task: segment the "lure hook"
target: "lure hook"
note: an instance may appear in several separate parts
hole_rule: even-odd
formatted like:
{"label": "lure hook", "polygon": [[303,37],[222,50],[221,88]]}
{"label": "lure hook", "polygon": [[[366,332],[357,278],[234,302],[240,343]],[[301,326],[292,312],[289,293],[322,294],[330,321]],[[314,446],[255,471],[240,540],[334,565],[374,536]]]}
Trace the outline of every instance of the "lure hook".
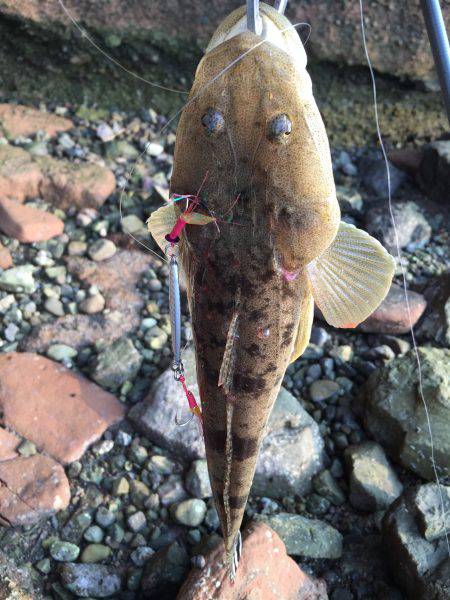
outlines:
{"label": "lure hook", "polygon": [[187,420],[183,421],[181,421],[178,417],[178,415],[175,415],[175,420],[174,418],[175,424],[179,427],[184,427],[188,425],[193,419],[195,415],[192,412],[191,414]]}

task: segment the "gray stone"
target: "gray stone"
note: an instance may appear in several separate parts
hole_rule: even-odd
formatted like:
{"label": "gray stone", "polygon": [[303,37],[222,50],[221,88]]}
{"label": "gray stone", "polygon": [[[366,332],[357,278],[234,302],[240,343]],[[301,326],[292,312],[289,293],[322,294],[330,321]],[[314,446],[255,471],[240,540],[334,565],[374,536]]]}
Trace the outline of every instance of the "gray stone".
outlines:
{"label": "gray stone", "polygon": [[142,358],[130,338],[120,338],[99,353],[96,359],[92,373],[92,377],[99,385],[112,390],[119,388],[124,382],[135,377],[142,363]]}
{"label": "gray stone", "polygon": [[329,470],[325,469],[313,478],[313,487],[316,492],[328,500],[333,504],[337,506],[343,504],[345,501],[345,495],[341,488]]}
{"label": "gray stone", "polygon": [[111,258],[115,254],[117,249],[115,245],[111,240],[103,239],[99,239],[90,246],[88,250],[89,257],[93,260],[97,262],[105,260]]}
{"label": "gray stone", "polygon": [[[392,573],[398,584],[413,598],[424,600],[430,599],[428,582],[444,559],[448,562],[448,550],[445,536],[433,541],[426,540],[421,533],[421,527],[423,527],[423,513],[417,508],[416,499],[419,490],[411,488],[392,504],[385,515],[382,522],[382,534],[383,548],[390,564]],[[439,493],[434,493],[435,502],[439,500]],[[444,488],[447,495],[450,488]],[[439,510],[435,504],[433,510]]]}
{"label": "gray stone", "polygon": [[23,266],[14,267],[7,269],[0,274],[0,289],[10,292],[32,294],[36,289],[36,283],[33,276],[36,268],[31,265],[21,265]]}
{"label": "gray stone", "polygon": [[87,564],[93,563],[97,563],[107,559],[111,555],[111,550],[108,546],[98,543],[93,543],[86,546],[83,551],[80,558],[81,562]]}
{"label": "gray stone", "polygon": [[[278,498],[292,494],[302,494],[310,489],[312,477],[323,468],[323,443],[318,426],[315,422],[288,391],[282,388],[275,403],[260,450],[252,491],[256,495],[260,495]],[[196,426],[181,428],[175,424],[175,417],[186,413],[186,398],[178,382],[174,381],[172,370],[167,370],[156,381],[146,399],[132,408],[128,416],[138,429],[144,433],[152,442],[177,454],[186,460],[193,460],[205,457],[204,442]],[[183,354],[188,388],[199,398],[196,376],[194,353],[191,348]]]}
{"label": "gray stone", "polygon": [[208,498],[212,496],[212,492],[207,465],[207,460],[199,459],[192,462],[191,466],[186,476],[186,480],[185,482],[186,488],[195,498]]}
{"label": "gray stone", "polygon": [[56,541],[51,544],[50,549],[50,553],[53,559],[60,562],[71,562],[75,561],[78,557],[80,550],[78,546],[70,542],[64,541]]}
{"label": "gray stone", "polygon": [[145,527],[147,523],[145,515],[142,511],[137,511],[128,517],[127,522],[129,529],[135,533],[139,532],[139,531]]}
{"label": "gray stone", "polygon": [[374,442],[366,442],[349,447],[345,452],[345,457],[349,474],[350,493],[349,498],[350,502],[355,508],[365,511],[376,511],[386,509],[403,492],[403,487],[389,463],[381,446]]}
{"label": "gray stone", "polygon": [[99,543],[102,541],[103,537],[104,536],[103,531],[99,526],[95,525],[88,527],[83,536],[86,541],[93,543]]}
{"label": "gray stone", "polygon": [[104,309],[105,305],[105,298],[100,294],[95,294],[88,297],[84,300],[80,302],[79,307],[80,312],[88,314],[95,314],[100,312]]}
{"label": "gray stone", "polygon": [[331,397],[338,392],[340,388],[339,384],[334,381],[330,380],[325,380],[321,379],[313,382],[310,387],[310,393],[311,399],[315,402],[326,400]]}
{"label": "gray stone", "polygon": [[431,541],[435,540],[443,536],[446,532],[450,531],[450,487],[440,486],[434,483],[430,483],[419,487],[413,498],[414,505],[417,510],[417,516],[416,521],[421,533],[426,540]]}
{"label": "gray stone", "polygon": [[92,564],[64,564],[61,569],[61,579],[65,588],[79,597],[86,598],[90,597],[99,598],[104,598],[112,596],[120,592],[122,585],[121,578],[116,569],[108,566]]}
{"label": "gray stone", "polygon": [[82,509],[72,515],[61,530],[61,537],[65,540],[77,544],[81,542],[84,531],[92,524],[92,517],[89,511]]}
{"label": "gray stone", "polygon": [[155,552],[151,547],[145,546],[141,546],[132,552],[130,556],[131,559],[136,566],[141,567],[145,565],[148,560]]}
{"label": "gray stone", "polygon": [[105,507],[99,507],[96,513],[95,519],[98,524],[102,527],[107,527],[114,523],[116,519],[116,515]]}
{"label": "gray stone", "polygon": [[[392,210],[395,221],[400,248],[405,248],[411,252],[426,245],[430,239],[432,230],[430,225],[420,210],[419,206],[414,202],[409,201],[393,204]],[[371,209],[365,213],[365,222],[367,231],[381,241],[381,242],[391,254],[396,252],[396,236],[389,212],[384,206]]]}
{"label": "gray stone", "polygon": [[135,480],[130,481],[130,497],[133,504],[138,508],[144,508],[145,501],[147,500],[151,493],[151,492],[147,485],[141,481]]}
{"label": "gray stone", "polygon": [[[409,470],[430,481],[436,479],[431,461],[431,443],[427,417],[419,391],[417,361],[413,350],[406,354],[397,358],[371,374],[362,391],[362,398],[365,426],[373,438],[380,443],[391,456]],[[418,351],[420,360],[424,395],[433,432],[435,461],[440,477],[448,477],[450,473],[450,438],[448,434],[450,427],[450,380],[448,376],[448,367],[450,359],[450,350],[434,348],[419,347]]]}
{"label": "gray stone", "polygon": [[147,231],[145,226],[142,220],[136,215],[131,214],[123,217],[121,223],[122,231],[126,233],[130,233],[135,234],[144,233]]}
{"label": "gray stone", "polygon": [[60,317],[65,314],[63,304],[59,298],[54,297],[50,297],[45,301],[44,306],[45,310],[55,316]]}
{"label": "gray stone", "polygon": [[356,214],[360,213],[363,207],[363,200],[361,194],[356,190],[341,185],[337,185],[336,190],[338,201],[342,212],[350,214]]}
{"label": "gray stone", "polygon": [[177,523],[190,527],[198,527],[204,520],[207,508],[205,502],[200,499],[190,499],[182,502],[175,506],[172,511],[172,515]]}
{"label": "gray stone", "polygon": [[[364,186],[378,198],[383,199],[387,198],[388,191],[387,184],[387,174],[385,162],[381,156],[376,158],[364,158],[360,161],[359,168]],[[406,181],[407,177],[405,173],[397,168],[391,163],[389,165],[390,174],[391,192],[393,198],[400,186]]]}
{"label": "gray stone", "polygon": [[49,358],[56,361],[61,361],[70,360],[76,357],[78,353],[75,349],[71,347],[64,344],[53,344],[48,348],[46,353]]}
{"label": "gray stone", "polygon": [[150,557],[144,570],[141,585],[141,589],[145,597],[152,598],[158,598],[158,600],[173,600],[176,596],[179,586],[184,579],[189,568],[189,557],[184,547],[177,542],[171,544],[163,548]]}
{"label": "gray stone", "polygon": [[316,519],[311,519],[298,515],[286,513],[280,513],[276,515],[255,515],[254,520],[267,523],[280,537],[286,546],[286,550],[289,555],[313,558],[319,558],[338,559],[342,553],[342,536],[336,529],[324,522]]}

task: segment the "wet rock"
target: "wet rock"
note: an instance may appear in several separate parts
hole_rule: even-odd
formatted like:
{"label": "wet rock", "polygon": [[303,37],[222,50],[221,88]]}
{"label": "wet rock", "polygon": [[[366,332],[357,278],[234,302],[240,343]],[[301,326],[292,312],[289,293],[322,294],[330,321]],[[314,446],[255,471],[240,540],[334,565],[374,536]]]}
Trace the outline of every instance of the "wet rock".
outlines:
{"label": "wet rock", "polygon": [[64,306],[62,302],[59,298],[54,297],[50,297],[44,302],[44,306],[45,310],[56,317],[60,317],[64,315]]}
{"label": "wet rock", "polygon": [[41,600],[41,594],[35,585],[36,581],[32,577],[33,573],[31,567],[23,565],[18,567],[17,561],[9,559],[6,554],[0,551],[0,597],[6,600]]}
{"label": "wet rock", "polygon": [[438,203],[443,203],[448,196],[450,187],[450,140],[444,141],[435,141],[423,148],[423,157],[420,164],[419,181],[425,192],[429,196]]}
{"label": "wet rock", "polygon": [[70,493],[69,484],[63,469],[60,465],[50,458],[36,453],[35,456],[14,458],[0,462],[0,480],[3,484],[0,488],[0,521],[4,525],[12,526],[29,525],[54,514],[58,511],[67,507],[70,499]]}
{"label": "wet rock", "polygon": [[146,565],[142,576],[141,589],[146,598],[158,598],[158,600],[173,600],[177,591],[187,572],[189,567],[189,557],[184,547],[176,541],[171,544],[163,548],[151,556]]}
{"label": "wet rock", "polygon": [[133,480],[130,484],[130,497],[133,505],[139,508],[144,508],[146,500],[150,497],[151,492],[147,485],[141,481],[137,480]]}
{"label": "wet rock", "polygon": [[36,283],[34,279],[33,274],[36,268],[29,264],[7,269],[0,274],[0,289],[16,293],[21,293],[30,294],[34,292],[36,288]]}
{"label": "wet rock", "polygon": [[422,339],[430,340],[445,346],[450,347],[450,272],[446,272],[430,281],[424,293],[424,296],[427,302],[427,308],[425,312],[424,317],[418,328],[418,336]]}
{"label": "wet rock", "polygon": [[424,154],[422,149],[418,149],[411,147],[403,147],[403,148],[391,150],[388,155],[391,163],[397,168],[411,175],[416,175],[419,170]]}
{"label": "wet rock", "polygon": [[78,545],[81,541],[85,530],[91,525],[92,521],[91,510],[79,509],[70,517],[61,529],[61,537],[63,540],[71,542]]}
{"label": "wet rock", "polygon": [[52,137],[57,133],[69,130],[73,127],[72,121],[54,114],[35,109],[27,106],[11,104],[0,104],[0,131],[9,138],[11,139],[23,136],[26,137],[31,136],[40,132],[44,132],[47,136]]}
{"label": "wet rock", "polygon": [[328,500],[333,504],[337,506],[343,504],[345,501],[345,495],[341,488],[328,469],[327,468],[313,478],[313,487],[316,492]]}
{"label": "wet rock", "polygon": [[223,544],[219,543],[208,555],[202,569],[193,569],[178,594],[177,600],[237,600],[243,598],[277,598],[284,600],[324,600],[328,598],[323,582],[315,580],[299,568],[293,560],[288,557],[283,543],[276,533],[262,523],[253,523],[243,532],[243,551],[234,583],[230,582],[227,572]]}
{"label": "wet rock", "polygon": [[345,457],[349,473],[350,487],[349,501],[354,507],[360,510],[373,512],[386,509],[402,493],[403,487],[389,463],[381,446],[373,442],[366,442],[348,448],[345,452]]}
{"label": "wet rock", "polygon": [[[400,285],[392,284],[387,296],[376,310],[362,323],[356,329],[369,333],[380,333],[396,335],[407,333],[410,331],[410,324],[404,289]],[[426,301],[423,295],[408,289],[408,297],[412,326],[416,324],[424,312],[426,307]]]}
{"label": "wet rock", "polygon": [[[391,456],[409,470],[428,480],[434,480],[435,476],[430,459],[431,453],[430,438],[427,418],[418,386],[418,374],[417,363],[414,350],[395,359],[372,374],[363,389],[362,397],[365,426],[374,439],[379,442]],[[421,364],[424,397],[426,402],[433,431],[436,463],[439,475],[442,477],[450,475],[450,439],[448,435],[450,424],[450,385],[448,377],[448,366],[450,358],[450,350],[420,347],[418,351]]]}
{"label": "wet rock", "polygon": [[[440,494],[436,484],[429,484],[423,487],[428,489],[412,488],[406,492],[389,508],[382,522],[382,530],[383,544],[393,576],[400,586],[412,597],[424,600],[431,598],[429,583],[432,578],[439,588],[445,582],[440,581],[440,566],[443,561],[448,562],[448,551],[446,539],[443,535],[432,541],[427,540],[422,534],[424,522],[424,500],[426,496],[426,512],[436,515],[440,512]],[[443,488],[447,501],[449,496],[449,488]],[[431,521],[436,522],[434,516]]]}
{"label": "wet rock", "polygon": [[92,376],[93,380],[103,387],[112,390],[119,388],[125,381],[133,379],[139,370],[142,362],[142,358],[130,338],[121,338],[100,352],[97,357],[92,372]]}
{"label": "wet rock", "polygon": [[195,498],[208,498],[212,496],[212,492],[206,460],[200,459],[192,462],[191,466],[186,476],[186,488]]}
{"label": "wet rock", "polygon": [[5,424],[36,444],[39,449],[44,451],[64,463],[71,462],[81,457],[87,447],[102,435],[106,428],[123,418],[124,409],[114,397],[80,375],[44,357],[28,353],[8,353],[0,356],[0,377],[2,384],[0,391],[0,403]]}
{"label": "wet rock", "polygon": [[[298,401],[285,389],[281,389],[268,423],[266,435],[262,443],[252,489],[254,494],[272,497],[281,497],[291,494],[301,494],[310,488],[312,476],[323,467],[323,443],[317,424],[302,408]],[[205,457],[203,441],[196,427],[179,428],[175,422],[175,416],[184,413],[186,409],[186,398],[178,382],[174,381],[172,371],[168,370],[157,379],[146,399],[132,408],[128,416],[136,426],[140,430],[153,442],[178,454],[185,459],[192,460]],[[199,396],[196,380],[194,352],[190,349],[185,352],[184,363],[188,386],[198,399]]]}
{"label": "wet rock", "polygon": [[96,314],[100,312],[104,309],[105,305],[105,301],[104,297],[100,294],[95,294],[88,297],[79,304],[79,310],[86,314]]}
{"label": "wet rock", "polygon": [[[441,486],[440,489],[436,484],[430,483],[419,487],[413,497],[413,502],[414,506],[417,510],[416,517],[417,524],[422,535],[426,540],[431,541],[435,540],[443,536],[446,531],[450,531],[450,487]],[[443,510],[445,514],[445,520],[444,518]]]}
{"label": "wet rock", "polygon": [[[419,248],[423,248],[429,241],[431,236],[431,227],[427,220],[416,203],[411,201],[394,203],[392,209],[397,231],[399,246],[406,249],[411,252]],[[396,237],[390,214],[384,207],[376,207],[369,210],[365,215],[365,222],[367,231],[379,240],[387,250],[396,256]]]}
{"label": "wet rock", "polygon": [[14,199],[18,201],[22,201],[27,198],[36,198],[39,194],[39,190],[42,179],[41,169],[34,161],[30,154],[20,148],[9,145],[0,145],[0,197]]}
{"label": "wet rock", "polygon": [[107,559],[111,555],[111,550],[108,546],[98,543],[93,543],[86,546],[83,551],[80,558],[81,562],[87,564],[97,563]]}
{"label": "wet rock", "polygon": [[275,515],[255,515],[254,519],[258,522],[266,523],[270,527],[278,534],[286,546],[286,550],[289,555],[300,556],[312,558],[321,558],[336,559],[340,557],[342,553],[342,536],[338,531],[328,524],[323,521],[308,518],[298,515],[286,513],[280,513]]}
{"label": "wet rock", "polygon": [[64,224],[62,220],[50,213],[28,206],[23,205],[15,201],[4,198],[0,198],[0,228],[5,234],[18,240],[23,243],[28,243],[45,241],[62,234],[64,229]]}
{"label": "wet rock", "polygon": [[13,266],[13,262],[12,257],[10,252],[7,248],[0,244],[0,269],[4,270],[8,269]]}
{"label": "wet rock", "polygon": [[[377,197],[381,199],[387,198],[388,194],[387,179],[387,175],[385,162],[381,156],[376,158],[365,158],[359,162],[359,170],[362,177],[362,181],[365,187]],[[404,172],[398,169],[391,163],[389,166],[390,173],[391,193],[393,198],[397,191],[406,180],[406,176]]]}
{"label": "wet rock", "polygon": [[330,380],[317,380],[319,381],[314,381],[310,387],[310,393],[311,399],[315,402],[326,400],[331,397],[338,392],[340,388],[339,384],[334,381]]}
{"label": "wet rock", "polygon": [[136,533],[143,529],[147,523],[145,515],[142,511],[137,511],[128,517],[127,524],[130,530]]}
{"label": "wet rock", "polygon": [[95,164],[84,163],[78,164],[46,157],[36,157],[36,161],[41,169],[42,177],[39,188],[42,196],[48,201],[64,210],[72,206],[81,207],[100,207],[113,192],[116,186],[114,174],[108,169]]}
{"label": "wet rock", "polygon": [[116,569],[104,565],[88,564],[63,564],[60,571],[62,582],[65,588],[79,597],[86,598],[90,597],[99,598],[104,598],[112,596],[120,592],[122,585],[121,578]]}

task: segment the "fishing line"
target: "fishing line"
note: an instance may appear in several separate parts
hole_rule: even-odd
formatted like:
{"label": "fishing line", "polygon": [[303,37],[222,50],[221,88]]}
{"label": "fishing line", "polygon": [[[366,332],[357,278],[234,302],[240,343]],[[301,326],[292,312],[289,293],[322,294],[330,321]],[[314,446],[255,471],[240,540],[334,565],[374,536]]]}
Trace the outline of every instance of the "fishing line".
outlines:
{"label": "fishing line", "polygon": [[93,47],[111,62],[129,75],[145,83],[146,84],[168,92],[183,94],[188,94],[189,92],[182,90],[173,89],[150,81],[129,69],[123,65],[113,57],[107,53],[104,49],[95,42],[86,31],[73,16],[67,8],[62,0],[57,0],[68,18],[85,39],[87,39]]}
{"label": "fishing line", "polygon": [[364,48],[365,54],[371,77],[376,127],[378,139],[385,164],[387,177],[388,198],[388,202],[390,217],[393,227],[398,261],[401,269],[404,292],[411,336],[417,367],[419,393],[425,412],[431,448],[430,456],[431,462],[439,492],[443,523],[448,553],[450,558],[450,542],[446,524],[446,514],[444,498],[436,464],[434,438],[429,411],[425,398],[423,388],[423,379],[422,368],[416,340],[414,330],[408,294],[408,288],[405,269],[402,260],[402,254],[399,241],[398,232],[393,212],[392,201],[391,179],[389,162],[381,131],[379,116],[378,105],[376,81],[371,59],[368,51],[364,19],[364,13],[363,0],[359,0],[362,40]]}

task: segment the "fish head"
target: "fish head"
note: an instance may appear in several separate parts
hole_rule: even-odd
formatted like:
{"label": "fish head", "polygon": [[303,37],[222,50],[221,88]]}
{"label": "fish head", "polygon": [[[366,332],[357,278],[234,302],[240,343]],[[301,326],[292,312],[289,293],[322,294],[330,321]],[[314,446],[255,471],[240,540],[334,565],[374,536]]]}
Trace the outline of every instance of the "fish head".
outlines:
{"label": "fish head", "polygon": [[[286,272],[294,272],[322,253],[332,242],[337,231],[340,215],[335,190],[328,142],[323,123],[312,94],[311,80],[306,70],[306,54],[298,34],[284,17],[267,5],[262,5],[263,37],[246,30],[244,7],[232,13],[215,34],[198,68],[188,104],[184,110],[178,128],[172,191],[182,194],[195,194],[205,178],[202,194],[207,210],[219,219],[231,220],[245,229],[253,240],[262,234],[261,244],[270,244],[275,263]],[[188,241],[200,251],[209,242],[207,237],[214,234],[211,228],[190,228]],[[258,197],[258,205],[247,211],[253,197]]]}

